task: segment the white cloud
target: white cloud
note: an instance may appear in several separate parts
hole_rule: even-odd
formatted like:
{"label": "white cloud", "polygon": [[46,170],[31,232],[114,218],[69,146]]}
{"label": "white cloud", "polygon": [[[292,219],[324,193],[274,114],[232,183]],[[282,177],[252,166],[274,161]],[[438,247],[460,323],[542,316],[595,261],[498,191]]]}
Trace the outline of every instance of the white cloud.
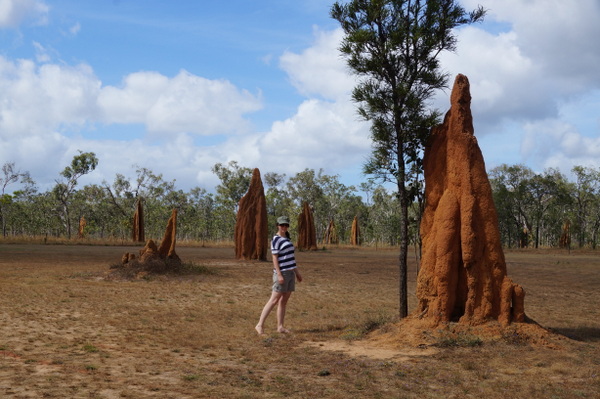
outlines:
{"label": "white cloud", "polygon": [[[11,61],[0,57],[0,135],[27,135],[50,131],[66,126],[75,127],[98,122],[109,124],[144,124],[148,132],[159,135],[186,132],[205,135],[235,133],[250,129],[244,115],[261,108],[260,99],[224,80],[208,80],[183,71],[172,79],[155,72],[138,72],[126,76],[123,88],[102,85],[89,66],[82,64],[73,67],[48,63],[39,65],[30,60]],[[43,53],[43,48],[39,45],[38,50]]]}
{"label": "white cloud", "polygon": [[[487,2],[486,6],[490,11],[490,18],[510,22],[518,37],[518,45],[526,55],[536,60],[547,73],[560,76],[568,82],[572,89],[580,90],[592,82],[596,85],[600,83],[600,72],[597,67],[600,60],[600,44],[595,38],[600,37],[600,26],[597,22],[600,15],[600,3],[596,0],[579,0],[576,4],[563,1],[533,0],[529,1],[515,0],[496,0]],[[570,88],[564,87],[565,91]]]}
{"label": "white cloud", "polygon": [[52,59],[51,58],[46,48],[45,48],[38,42],[33,42],[33,46],[35,51],[36,61],[39,63],[44,63],[48,62]]}
{"label": "white cloud", "polygon": [[308,96],[314,95],[323,97],[332,100],[346,99],[357,81],[348,72],[345,61],[341,57],[338,49],[344,32],[340,29],[327,32],[314,29],[315,43],[300,54],[285,52],[280,59],[280,65],[288,74],[291,82],[301,94]]}
{"label": "white cloud", "polygon": [[99,91],[100,83],[93,75],[92,69],[85,65],[80,65],[73,67],[46,64],[39,66],[29,60],[23,60],[12,62],[0,57],[0,136],[28,136],[51,131],[62,126],[75,125],[82,125],[89,121],[95,110],[95,99]]}
{"label": "white cloud", "polygon": [[[40,65],[30,60],[10,61],[0,56],[0,158],[6,162],[14,162],[23,169],[29,171],[36,180],[51,185],[78,150],[95,152],[101,162],[98,170],[86,177],[86,181],[100,182],[105,179],[112,182],[116,173],[123,173],[135,163],[165,175],[168,180],[176,178],[183,188],[203,184],[194,177],[202,170],[210,172],[211,165],[222,160],[222,149],[202,146],[194,141],[194,135],[223,134],[237,133],[249,130],[249,123],[243,115],[261,107],[260,99],[224,80],[208,80],[183,71],[172,78],[153,72],[132,73],[125,78],[123,87],[103,86],[90,67],[85,64],[70,66],[47,63]],[[141,124],[152,136],[169,138],[158,144],[130,136],[118,141],[87,139],[87,134],[97,128],[96,137],[105,127],[98,124]]]}
{"label": "white cloud", "polygon": [[[491,34],[483,31],[486,25],[473,25],[460,30],[458,34],[458,52],[453,55],[444,55],[444,64],[453,73],[463,72],[469,76],[474,93],[480,95],[476,98],[489,100],[485,91],[477,92],[478,85],[484,81],[493,81],[496,86],[503,87],[506,94],[513,97],[513,101],[498,95],[494,101],[488,101],[489,106],[497,107],[510,118],[512,113],[530,115],[536,119],[556,115],[557,108],[549,105],[563,97],[577,95],[600,86],[600,42],[592,38],[600,37],[600,3],[596,0],[580,0],[576,6],[568,2],[540,0],[523,1],[519,0],[490,0],[484,6],[489,12],[486,18],[491,22],[507,23],[509,31]],[[480,2],[475,0],[464,0],[466,9],[474,8]],[[514,107],[505,107],[512,103]]]}
{"label": "white cloud", "polygon": [[80,32],[81,28],[79,21],[72,26],[71,27],[69,30],[70,35],[75,36]]}
{"label": "white cloud", "polygon": [[211,80],[193,75],[182,70],[177,76],[170,78],[156,72],[139,72],[128,75],[124,80],[123,86],[119,88],[110,86],[103,88],[98,100],[104,123],[144,123],[148,131],[154,134],[166,134],[186,132],[204,135],[236,133],[248,131],[249,125],[242,115],[261,109],[261,100],[244,90],[240,90],[226,80]]}
{"label": "white cloud", "polygon": [[[356,111],[353,105],[347,101],[333,103],[312,99],[304,102],[300,105],[295,115],[283,121],[278,121],[273,124],[271,131],[256,140],[253,145],[257,146],[257,150],[250,152],[255,154],[256,160],[269,166],[271,170],[281,170],[287,173],[296,173],[306,168],[317,169],[323,168],[331,173],[349,165],[364,162],[364,154],[369,152],[370,146],[370,141],[368,137],[368,125],[357,121]],[[245,156],[247,144],[233,152],[231,159],[237,159]]]}
{"label": "white cloud", "polygon": [[538,158],[543,168],[553,167],[558,168],[566,174],[573,166],[579,165],[584,166],[600,166],[600,137],[587,137],[581,134],[575,126],[558,119],[549,119],[527,124],[525,128],[524,144],[523,149],[529,156]]}
{"label": "white cloud", "polygon": [[0,162],[14,162],[17,167],[21,170],[30,172],[31,176],[40,186],[40,190],[44,191],[50,188],[58,177],[59,172],[69,163],[63,163],[60,161],[69,148],[69,140],[60,134],[56,133],[49,133],[44,135],[31,135],[27,136],[13,137],[6,139],[0,136]]}
{"label": "white cloud", "polygon": [[35,24],[39,24],[42,25],[47,23],[47,15],[49,11],[49,7],[42,1],[36,0],[0,0],[0,28],[15,28],[27,20],[33,20]]}
{"label": "white cloud", "polygon": [[[451,73],[450,85],[452,85],[454,76],[459,73],[465,74],[469,79],[471,85],[472,109],[478,123],[485,127],[479,134],[490,134],[507,118],[523,119],[543,117],[557,113],[555,99],[551,94],[555,89],[554,84],[546,79],[535,60],[525,56],[517,44],[517,38],[514,32],[502,33],[495,35],[483,31],[480,27],[470,26],[462,29],[458,32],[459,47],[456,53],[444,53],[441,57],[442,66]],[[449,106],[449,91],[443,95],[438,96],[435,106],[445,111]]]}

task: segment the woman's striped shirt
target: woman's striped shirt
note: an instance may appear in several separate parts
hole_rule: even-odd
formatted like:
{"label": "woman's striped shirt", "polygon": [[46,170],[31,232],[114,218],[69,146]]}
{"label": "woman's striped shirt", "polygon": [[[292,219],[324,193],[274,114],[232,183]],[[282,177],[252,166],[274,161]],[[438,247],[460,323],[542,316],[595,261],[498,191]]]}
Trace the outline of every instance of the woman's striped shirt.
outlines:
{"label": "woman's striped shirt", "polygon": [[278,257],[280,269],[282,271],[296,269],[295,252],[294,254],[295,249],[290,239],[276,235],[272,239],[271,251],[273,255]]}

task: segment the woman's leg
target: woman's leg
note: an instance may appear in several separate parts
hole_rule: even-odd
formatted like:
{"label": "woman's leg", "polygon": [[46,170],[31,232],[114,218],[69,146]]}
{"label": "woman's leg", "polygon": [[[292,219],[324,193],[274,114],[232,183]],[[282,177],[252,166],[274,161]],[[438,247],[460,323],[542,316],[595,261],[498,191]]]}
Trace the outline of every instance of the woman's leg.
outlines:
{"label": "woman's leg", "polygon": [[280,298],[278,303],[277,314],[277,325],[278,323],[277,331],[281,333],[289,333],[289,331],[284,327],[284,323],[286,308],[287,303],[292,293],[291,291],[282,294]]}
{"label": "woman's leg", "polygon": [[280,300],[285,294],[273,291],[271,297],[265,305],[263,309],[258,323],[255,328],[259,334],[264,334],[264,323],[266,319],[274,307],[278,304]]}

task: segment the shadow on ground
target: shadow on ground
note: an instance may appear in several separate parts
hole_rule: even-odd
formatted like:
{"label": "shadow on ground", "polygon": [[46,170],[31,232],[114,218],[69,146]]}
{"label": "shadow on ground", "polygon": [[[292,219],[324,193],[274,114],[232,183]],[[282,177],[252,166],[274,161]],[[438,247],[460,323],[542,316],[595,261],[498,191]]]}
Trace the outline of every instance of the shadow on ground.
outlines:
{"label": "shadow on ground", "polygon": [[595,327],[581,326],[583,327],[565,328],[550,328],[550,330],[554,332],[565,336],[569,338],[577,341],[586,342],[600,342],[600,328]]}

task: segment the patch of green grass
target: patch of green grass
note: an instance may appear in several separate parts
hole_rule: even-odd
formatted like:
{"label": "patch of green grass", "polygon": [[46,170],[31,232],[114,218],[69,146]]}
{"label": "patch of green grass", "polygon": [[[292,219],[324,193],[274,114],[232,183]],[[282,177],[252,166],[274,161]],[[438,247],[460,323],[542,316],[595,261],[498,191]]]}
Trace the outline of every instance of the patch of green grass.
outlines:
{"label": "patch of green grass", "polygon": [[344,340],[349,340],[349,341],[362,339],[365,335],[364,331],[354,328],[350,328],[345,330],[343,334],[340,335],[340,338]]}
{"label": "patch of green grass", "polygon": [[382,328],[387,324],[392,321],[391,317],[381,313],[380,314],[374,315],[359,325],[357,326],[347,328],[340,336],[341,339],[348,340],[357,340],[362,339],[369,333],[377,329]]}
{"label": "patch of green grass", "polygon": [[527,344],[528,340],[528,338],[519,334],[519,332],[515,330],[507,330],[502,333],[502,337],[501,338],[505,343],[513,345],[523,345]]}
{"label": "patch of green grass", "polygon": [[199,379],[201,377],[197,374],[187,374],[182,377],[182,379],[185,381],[195,381]]}
{"label": "patch of green grass", "polygon": [[95,353],[99,352],[99,349],[93,345],[91,344],[87,344],[83,346],[83,350],[89,353]]}
{"label": "patch of green grass", "polygon": [[437,341],[434,345],[443,348],[460,347],[473,347],[480,346],[484,343],[481,338],[471,334],[465,333],[460,333],[456,334],[444,334],[438,337]]}

